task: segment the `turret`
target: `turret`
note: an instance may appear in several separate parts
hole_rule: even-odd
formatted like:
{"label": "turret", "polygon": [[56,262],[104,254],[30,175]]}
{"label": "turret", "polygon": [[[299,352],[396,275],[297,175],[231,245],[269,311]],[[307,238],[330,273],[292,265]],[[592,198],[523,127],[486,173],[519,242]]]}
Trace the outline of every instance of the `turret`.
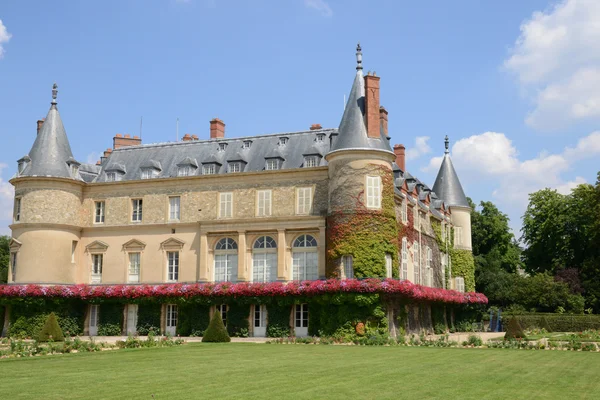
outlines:
{"label": "turret", "polygon": [[379,90],[379,78],[375,73],[364,76],[362,69],[362,50],[358,44],[356,73],[351,90],[337,134],[332,137],[331,149],[325,157],[329,167],[329,186],[327,272],[328,277],[347,277],[351,274],[357,278],[391,276],[398,257],[396,226],[394,208],[394,193],[392,167],[395,155],[390,146],[387,134],[387,111],[385,120],[380,117]]}
{"label": "turret", "polygon": [[76,264],[80,231],[81,206],[83,182],[79,172],[80,163],[75,160],[57,107],[57,85],[53,84],[51,108],[38,131],[33,145],[29,153],[18,161],[18,173],[9,181],[15,186],[15,211],[13,217],[11,251],[11,269],[8,282],[27,283],[76,283]]}
{"label": "turret", "polygon": [[461,184],[452,162],[449,152],[449,140],[447,135],[445,138],[445,153],[437,176],[433,188],[433,190],[451,211],[451,219],[454,226],[455,233],[454,242],[455,248],[470,250],[472,249],[471,229],[471,208],[468,202]]}

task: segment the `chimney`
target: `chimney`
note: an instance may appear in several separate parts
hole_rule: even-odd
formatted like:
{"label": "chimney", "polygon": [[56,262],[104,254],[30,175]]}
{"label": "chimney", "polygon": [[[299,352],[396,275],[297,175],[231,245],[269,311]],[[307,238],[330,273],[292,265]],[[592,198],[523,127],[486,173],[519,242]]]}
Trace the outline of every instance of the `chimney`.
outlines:
{"label": "chimney", "polygon": [[45,118],[41,118],[43,119],[37,121],[37,133],[38,135],[40,131],[43,124],[45,120]]}
{"label": "chimney", "polygon": [[215,118],[210,121],[210,139],[224,138],[225,136],[225,125],[223,121],[217,118]]}
{"label": "chimney", "polygon": [[406,172],[405,159],[405,146],[401,144],[395,144],[393,148],[394,152],[396,156],[396,163],[400,169],[404,172]]}
{"label": "chimney", "polygon": [[191,139],[194,140],[198,140],[199,139],[197,135],[191,135]]}
{"label": "chimney", "polygon": [[368,72],[364,78],[365,80],[365,119],[368,137],[371,138],[380,138],[380,82],[380,78],[375,75]]}
{"label": "chimney", "polygon": [[109,148],[108,148],[104,151],[103,156],[104,158],[108,158],[108,157],[112,152],[113,150]]}
{"label": "chimney", "polygon": [[310,130],[321,130],[322,128],[323,127],[319,124],[312,124],[310,128]]}
{"label": "chimney", "polygon": [[182,138],[182,141],[191,141],[192,139],[192,137],[190,136],[191,135],[186,133]]}
{"label": "chimney", "polygon": [[379,113],[380,125],[385,135],[388,136],[388,113],[386,109],[382,106],[379,109]]}
{"label": "chimney", "polygon": [[113,149],[117,149],[122,147],[133,146],[137,146],[142,144],[142,142],[141,138],[137,136],[133,136],[133,139],[130,134],[124,134],[124,135],[117,133],[113,139]]}

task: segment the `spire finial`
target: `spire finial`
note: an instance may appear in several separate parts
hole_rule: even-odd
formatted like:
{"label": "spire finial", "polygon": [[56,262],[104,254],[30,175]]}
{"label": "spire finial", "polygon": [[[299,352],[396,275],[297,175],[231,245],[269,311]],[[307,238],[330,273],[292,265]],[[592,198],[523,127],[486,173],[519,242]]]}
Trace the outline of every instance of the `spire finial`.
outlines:
{"label": "spire finial", "polygon": [[57,97],[58,89],[57,89],[58,87],[56,83],[53,84],[52,95],[52,100],[51,104],[56,105],[57,103],[56,99]]}
{"label": "spire finial", "polygon": [[358,71],[363,69],[362,64],[362,53],[360,43],[358,43],[356,49],[357,53],[356,51],[357,64],[356,69]]}
{"label": "spire finial", "polygon": [[448,154],[449,152],[449,139],[447,134],[445,137],[445,154]]}

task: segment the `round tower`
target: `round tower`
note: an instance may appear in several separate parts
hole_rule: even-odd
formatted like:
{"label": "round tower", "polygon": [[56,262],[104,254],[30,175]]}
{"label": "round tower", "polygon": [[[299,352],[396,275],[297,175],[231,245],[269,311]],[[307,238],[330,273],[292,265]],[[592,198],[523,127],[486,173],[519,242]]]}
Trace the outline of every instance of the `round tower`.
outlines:
{"label": "round tower", "polygon": [[84,184],[79,172],[80,164],[73,157],[64,127],[57,108],[57,85],[54,83],[51,106],[46,118],[41,126],[29,154],[19,160],[17,175],[9,181],[15,188],[15,197],[12,232],[9,282],[50,284],[77,283],[76,264],[81,227],[81,208]]}
{"label": "round tower", "polygon": [[398,254],[397,229],[394,207],[394,192],[392,166],[395,156],[392,150],[380,116],[379,91],[379,77],[370,73],[364,76],[362,70],[362,52],[359,44],[356,53],[357,59],[356,74],[337,134],[332,135],[331,150],[324,156],[328,162],[329,174],[329,199],[327,229],[327,277],[383,277],[396,275]]}

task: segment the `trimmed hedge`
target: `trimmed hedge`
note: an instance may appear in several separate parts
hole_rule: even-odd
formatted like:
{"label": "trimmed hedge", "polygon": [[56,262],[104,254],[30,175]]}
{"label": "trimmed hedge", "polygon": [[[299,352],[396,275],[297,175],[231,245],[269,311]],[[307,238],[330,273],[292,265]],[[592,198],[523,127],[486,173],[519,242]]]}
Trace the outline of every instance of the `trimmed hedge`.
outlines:
{"label": "trimmed hedge", "polygon": [[59,325],[55,313],[50,313],[45,322],[45,323],[40,332],[37,336],[37,341],[42,342],[48,342],[49,340],[58,341],[63,341],[64,339],[63,333]]}
{"label": "trimmed hedge", "polygon": [[45,323],[50,313],[54,312],[59,325],[62,331],[65,336],[74,336],[83,334],[83,328],[85,309],[86,305],[79,300],[54,302],[54,301],[32,300],[28,301],[24,301],[20,304],[15,304],[11,305],[10,319],[10,327],[8,331],[8,336],[14,337],[33,338],[37,337]]}
{"label": "trimmed hedge", "polygon": [[161,303],[149,302],[147,303],[141,303],[138,308],[138,318],[136,330],[138,334],[143,336],[147,335],[152,331],[156,335],[160,334]]}
{"label": "trimmed hedge", "polygon": [[118,336],[122,334],[123,316],[124,305],[119,303],[101,303],[99,312],[98,335],[101,336]]}
{"label": "trimmed hedge", "polygon": [[268,318],[267,329],[267,337],[287,337],[291,334],[290,321],[291,306],[289,304],[281,305],[275,303],[267,305]]}
{"label": "trimmed hedge", "polygon": [[249,330],[249,325],[250,305],[244,304],[233,303],[228,305],[227,316],[227,331],[230,336],[239,337],[247,337]]}
{"label": "trimmed hedge", "polygon": [[231,340],[223,323],[221,315],[219,312],[214,312],[207,329],[206,330],[202,339],[202,342],[230,342]]}
{"label": "trimmed hedge", "polygon": [[503,315],[504,319],[512,317],[516,318],[519,322],[522,328],[526,330],[537,328],[539,329],[543,328],[555,332],[580,332],[587,329],[600,329],[600,315],[586,315],[564,314],[542,313],[536,313],[534,314]]}
{"label": "trimmed hedge", "polygon": [[203,336],[204,333],[208,326],[210,321],[209,312],[210,308],[208,305],[196,304],[188,304],[179,307],[178,318],[176,330],[176,333],[181,336]]}
{"label": "trimmed hedge", "polygon": [[509,320],[506,332],[504,338],[506,340],[517,339],[521,339],[525,338],[525,334],[519,322],[516,318],[515,319],[514,317]]}

